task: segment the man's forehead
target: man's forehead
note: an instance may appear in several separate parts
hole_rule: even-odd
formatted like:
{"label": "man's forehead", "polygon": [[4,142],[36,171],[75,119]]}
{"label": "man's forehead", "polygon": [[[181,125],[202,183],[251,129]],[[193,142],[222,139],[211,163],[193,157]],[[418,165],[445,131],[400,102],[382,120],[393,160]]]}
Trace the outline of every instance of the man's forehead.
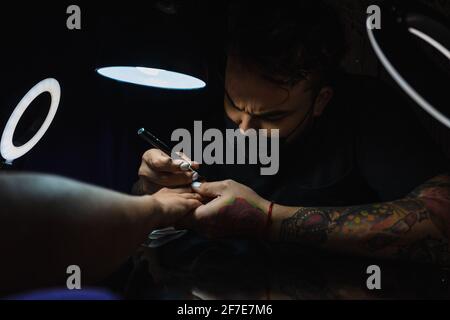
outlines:
{"label": "man's forehead", "polygon": [[238,67],[234,68],[231,64],[227,69],[225,86],[228,93],[234,102],[238,105],[249,105],[253,108],[258,109],[263,109],[267,111],[274,109],[284,108],[289,109],[295,106],[295,101],[301,100],[307,92],[307,85],[306,81],[302,81],[293,87],[283,86],[277,84],[265,78],[256,72],[246,68]]}

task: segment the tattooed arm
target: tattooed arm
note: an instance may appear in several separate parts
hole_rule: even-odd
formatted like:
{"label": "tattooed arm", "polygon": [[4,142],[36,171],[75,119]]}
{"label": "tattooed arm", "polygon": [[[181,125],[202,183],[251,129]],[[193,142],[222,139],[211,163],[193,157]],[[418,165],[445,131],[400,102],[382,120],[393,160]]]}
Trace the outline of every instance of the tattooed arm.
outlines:
{"label": "tattooed arm", "polygon": [[448,240],[450,220],[450,175],[442,175],[431,180],[415,190],[412,194],[400,200],[391,202],[339,208],[315,208],[274,206],[273,211],[272,224],[268,224],[268,211],[271,203],[262,198],[250,189],[233,181],[197,184],[194,189],[204,197],[215,198],[209,204],[199,207],[189,219],[195,219],[183,225],[192,228],[211,237],[270,237],[271,241],[290,242],[321,247],[326,249],[360,255],[389,258],[399,258],[450,265],[450,256],[448,246]]}
{"label": "tattooed arm", "polygon": [[450,265],[450,255],[448,245],[448,238],[450,231],[450,175],[442,175],[431,180],[418,188],[411,194],[405,198],[397,201],[359,206],[339,208],[288,208],[279,206],[275,208],[275,223],[272,232],[273,239],[284,242],[292,242],[310,244],[338,251],[378,257],[407,259],[426,262],[432,262],[444,265]]}

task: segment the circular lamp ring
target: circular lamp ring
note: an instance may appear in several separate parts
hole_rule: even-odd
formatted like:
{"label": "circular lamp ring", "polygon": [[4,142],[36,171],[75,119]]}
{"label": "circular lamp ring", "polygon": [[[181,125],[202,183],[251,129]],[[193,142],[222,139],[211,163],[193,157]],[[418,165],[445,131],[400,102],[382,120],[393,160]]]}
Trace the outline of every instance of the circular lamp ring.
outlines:
{"label": "circular lamp ring", "polygon": [[[61,90],[59,83],[56,79],[51,78],[41,81],[36,85],[26,94],[15,108],[6,125],[1,138],[0,149],[1,156],[9,163],[21,157],[30,151],[43,137],[50,126],[56,114],[60,102]],[[15,146],[13,142],[14,133],[21,118],[29,106],[37,97],[46,92],[50,93],[51,97],[51,105],[47,116],[43,124],[34,136],[25,144],[19,147]]]}
{"label": "circular lamp ring", "polygon": [[[367,21],[366,26],[368,32],[368,36],[373,49],[384,67],[390,75],[408,96],[412,99],[422,108],[437,120],[449,128],[450,128],[450,119],[446,117],[443,113],[436,108],[426,99],[420,94],[417,91],[398,71],[389,60],[381,48],[375,37],[373,30],[370,24],[370,17]],[[432,38],[414,28],[409,28],[408,31],[412,34],[430,44],[442,54],[448,58],[448,50],[437,41],[431,41]]]}

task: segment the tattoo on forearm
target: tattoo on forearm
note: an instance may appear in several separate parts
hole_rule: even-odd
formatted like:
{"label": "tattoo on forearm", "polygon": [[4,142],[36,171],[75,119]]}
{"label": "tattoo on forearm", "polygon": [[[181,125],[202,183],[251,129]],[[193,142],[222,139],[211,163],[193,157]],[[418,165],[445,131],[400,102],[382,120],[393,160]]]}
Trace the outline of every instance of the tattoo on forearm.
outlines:
{"label": "tattoo on forearm", "polygon": [[281,222],[280,241],[295,242],[318,245],[326,245],[335,240],[346,240],[360,250],[368,254],[377,255],[387,255],[423,261],[432,261],[444,264],[450,265],[450,260],[448,242],[448,224],[450,213],[450,176],[441,176],[427,183],[415,191],[406,199],[388,203],[374,204],[344,208],[301,208],[291,217]]}
{"label": "tattoo on forearm", "polygon": [[441,231],[445,235],[447,239],[450,237],[450,175],[441,175],[431,180],[415,190],[409,197],[415,197],[421,199],[425,206],[431,214],[431,218],[433,222]]}
{"label": "tattoo on forearm", "polygon": [[310,244],[323,244],[327,241],[327,237],[331,221],[329,214],[330,214],[329,210],[325,208],[318,209],[302,208],[290,218],[282,222],[280,238],[285,241],[294,242],[298,242]]}
{"label": "tattoo on forearm", "polygon": [[363,244],[369,251],[374,252],[381,250],[401,239],[402,236],[410,231],[416,223],[430,219],[425,207],[419,201],[415,200],[404,201],[402,200],[394,203],[362,206],[351,209],[349,213],[345,212],[343,217],[338,220],[339,231],[350,236],[351,232],[359,233],[363,240]]}
{"label": "tattoo on forearm", "polygon": [[417,188],[410,194],[408,196],[409,198],[430,197],[442,197],[450,201],[450,173],[445,175],[441,175],[429,181]]}

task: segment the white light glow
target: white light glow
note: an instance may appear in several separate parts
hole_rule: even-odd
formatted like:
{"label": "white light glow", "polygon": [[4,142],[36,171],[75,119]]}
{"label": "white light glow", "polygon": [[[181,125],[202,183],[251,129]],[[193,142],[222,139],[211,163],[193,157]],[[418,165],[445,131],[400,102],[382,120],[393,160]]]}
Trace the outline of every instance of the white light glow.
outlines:
{"label": "white light glow", "polygon": [[[0,151],[3,158],[9,163],[23,156],[36,146],[36,145],[43,137],[50,126],[57,112],[61,95],[61,87],[56,79],[49,78],[40,82],[31,89],[22,99],[14,110],[6,125],[1,138],[0,147]],[[51,97],[51,103],[48,115],[40,128],[34,136],[25,144],[19,147],[16,147],[13,142],[14,133],[21,118],[29,106],[37,97],[46,92],[50,93]]]}
{"label": "white light glow", "polygon": [[191,90],[204,88],[207,84],[201,80],[191,76],[175,72],[168,71],[160,69],[137,67],[107,67],[98,69],[97,72],[101,75],[111,79],[123,82],[146,86],[159,88],[181,90]]}
{"label": "white light glow", "polygon": [[377,56],[390,75],[391,75],[400,87],[421,107],[437,120],[443,124],[450,128],[450,120],[442,113],[433,106],[412,87],[401,75],[391,63],[385,55],[376,40],[371,27],[368,19],[366,24],[368,33],[369,39],[374,50]]}
{"label": "white light glow", "polygon": [[414,28],[408,28],[409,32],[415,35],[423,40],[436,49],[441,53],[448,59],[450,60],[450,51],[443,45],[437,41],[426,34]]}
{"label": "white light glow", "polygon": [[159,69],[149,68],[137,67],[136,69],[145,74],[149,76],[155,77],[160,75],[160,70]]}

